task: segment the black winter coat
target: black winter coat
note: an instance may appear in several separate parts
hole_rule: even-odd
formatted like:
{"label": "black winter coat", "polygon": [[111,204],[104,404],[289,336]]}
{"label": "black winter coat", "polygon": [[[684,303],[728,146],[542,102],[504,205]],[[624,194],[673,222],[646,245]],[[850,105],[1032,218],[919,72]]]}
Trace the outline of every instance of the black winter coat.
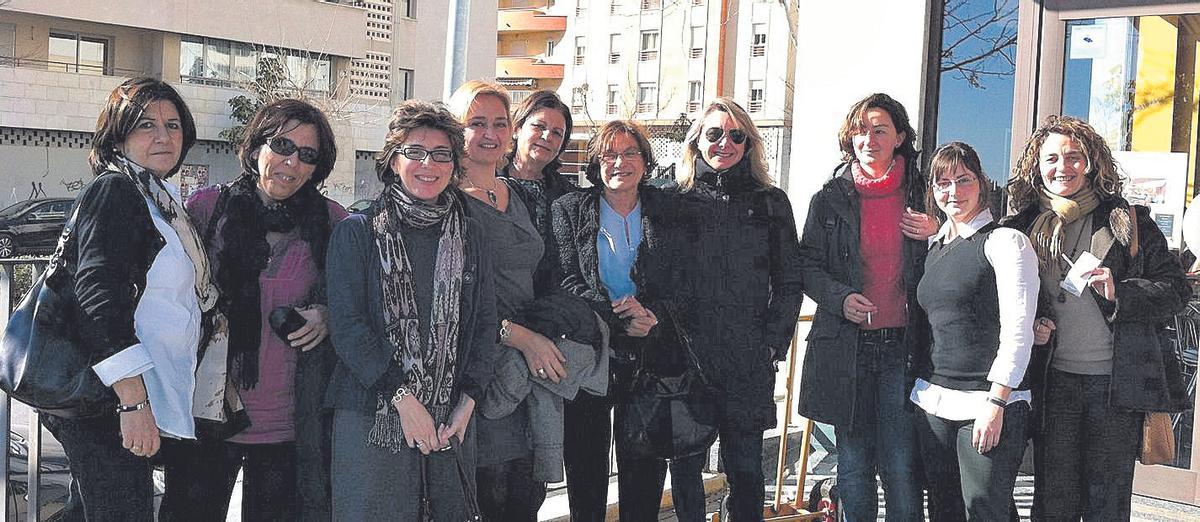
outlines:
{"label": "black winter coat", "polygon": [[702,369],[725,394],[723,425],[741,430],[765,430],[776,425],[776,412],[773,398],[775,362],[785,358],[795,329],[803,296],[799,254],[800,250],[791,204],[782,189],[759,186],[750,176],[746,160],[727,171],[714,172],[699,158],[694,189],[679,194],[681,233],[671,235],[676,244],[680,279],[675,298],[679,305],[679,326],[691,339]]}
{"label": "black winter coat", "polygon": [[[1131,258],[1129,246],[1132,236],[1127,202],[1121,197],[1103,199],[1093,212],[1091,241],[1089,251],[1102,260],[1101,266],[1110,268],[1116,283],[1117,303],[1110,302],[1095,292],[1090,292],[1108,322],[1113,335],[1113,377],[1110,383],[1109,405],[1127,411],[1182,411],[1192,407],[1182,377],[1180,362],[1164,325],[1183,309],[1191,295],[1191,289],[1177,258],[1170,252],[1166,240],[1146,207],[1136,206],[1138,247],[1136,257]],[[1035,411],[1045,411],[1039,406],[1058,338],[1053,335],[1049,347],[1035,347],[1029,369],[1033,384]],[[1000,223],[1027,233],[1040,211],[1036,204],[1004,219]],[[1039,316],[1052,316],[1052,306],[1039,306]],[[1035,428],[1042,423],[1039,414],[1035,419]]]}
{"label": "black winter coat", "polygon": [[[808,296],[817,302],[818,307],[808,336],[798,400],[799,414],[813,420],[840,426],[853,426],[856,391],[856,358],[859,326],[842,316],[843,302],[849,294],[862,292],[863,279],[860,240],[861,202],[853,182],[850,163],[835,168],[834,175],[812,198],[801,241],[801,254],[804,286]],[[907,297],[908,322],[904,342],[909,361],[929,347],[929,334],[925,316],[917,301],[916,289],[923,273],[927,242],[903,237],[903,280]],[[906,206],[924,212],[924,177],[918,169],[919,162],[910,160],[905,173],[904,187]],[[912,367],[897,370],[906,372],[911,383]]]}
{"label": "black winter coat", "polygon": [[[668,249],[667,238],[678,231],[672,199],[660,189],[644,185],[638,188],[641,212],[642,239],[631,275],[637,287],[637,300],[657,316],[659,323],[646,338],[631,338],[624,333],[628,322],[612,312],[612,299],[600,278],[597,239],[599,232],[601,191],[597,188],[566,194],[552,204],[553,228],[556,237],[560,268],[563,274],[562,287],[568,292],[584,299],[589,305],[610,327],[613,348],[632,358],[638,357],[646,342],[653,348],[646,354],[654,360],[647,363],[656,370],[681,370],[677,338],[669,310],[677,307],[671,302],[670,295],[676,278],[673,267],[681,258]],[[671,367],[658,368],[659,362]]]}

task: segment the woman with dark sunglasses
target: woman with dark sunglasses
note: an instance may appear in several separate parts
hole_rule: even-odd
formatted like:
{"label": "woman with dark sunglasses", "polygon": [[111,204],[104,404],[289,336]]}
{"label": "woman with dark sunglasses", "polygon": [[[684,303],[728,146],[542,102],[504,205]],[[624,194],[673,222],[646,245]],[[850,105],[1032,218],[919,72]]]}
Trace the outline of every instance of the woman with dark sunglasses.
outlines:
{"label": "woman with dark sunglasses", "polygon": [[463,127],[445,107],[411,99],[395,109],[383,149],[376,157],[376,171],[386,188],[367,212],[349,217],[335,228],[328,259],[330,316],[337,363],[327,396],[334,412],[332,481],[335,521],[412,520],[460,521],[468,519],[468,493],[475,483],[475,422],[471,422],[477,403],[493,374],[497,334],[491,257],[481,225],[464,211],[462,196],[453,186],[462,173]]}
{"label": "woman with dark sunglasses", "polygon": [[[228,319],[228,379],[250,422],[238,433],[207,436],[202,432],[198,442],[171,445],[166,452],[166,492],[161,509],[162,520],[224,520],[238,470],[243,472],[242,517],[247,520],[327,520],[330,515],[328,475],[330,417],[321,404],[334,360],[333,350],[325,341],[329,333],[325,278],[325,260],[333,225],[348,216],[345,210],[318,190],[331,171],[337,154],[332,130],[324,113],[306,102],[290,99],[277,101],[260,109],[245,129],[239,153],[244,173],[228,184],[201,189],[188,198],[187,209],[205,241],[223,297],[219,304]],[[292,331],[273,330],[272,314],[287,311],[302,319]]]}
{"label": "woman with dark sunglasses", "polygon": [[686,135],[682,167],[676,175],[687,233],[675,235],[686,243],[677,247],[688,256],[681,269],[684,277],[676,298],[680,305],[679,326],[686,332],[700,366],[711,382],[725,392],[718,423],[720,450],[731,489],[728,505],[732,521],[761,520],[765,481],[762,470],[763,432],[777,422],[773,397],[775,363],[786,358],[803,298],[798,262],[799,246],[790,202],[784,192],[771,184],[762,138],[745,110],[731,99],[721,97],[711,102]]}
{"label": "woman with dark sunglasses", "polygon": [[922,520],[921,486],[918,475],[916,439],[906,403],[912,379],[908,369],[909,355],[928,346],[928,327],[915,293],[922,274],[928,238],[938,231],[938,221],[925,213],[925,184],[914,145],[916,136],[903,105],[885,94],[873,94],[851,106],[837,135],[844,161],[812,199],[800,244],[805,290],[818,306],[807,344],[798,401],[800,415],[835,426],[839,456],[838,483],[847,520],[876,520],[876,475],[882,478],[888,520]]}

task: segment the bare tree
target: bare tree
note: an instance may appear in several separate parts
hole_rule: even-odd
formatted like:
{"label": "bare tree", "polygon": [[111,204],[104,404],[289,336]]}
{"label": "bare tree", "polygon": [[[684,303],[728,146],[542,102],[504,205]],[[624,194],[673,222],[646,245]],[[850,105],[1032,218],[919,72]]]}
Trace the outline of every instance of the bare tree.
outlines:
{"label": "bare tree", "polygon": [[952,73],[974,87],[984,89],[984,78],[1011,76],[1015,73],[1015,57],[1017,37],[1018,0],[992,0],[992,9],[979,9],[977,0],[943,0],[943,43],[940,55],[940,73]]}

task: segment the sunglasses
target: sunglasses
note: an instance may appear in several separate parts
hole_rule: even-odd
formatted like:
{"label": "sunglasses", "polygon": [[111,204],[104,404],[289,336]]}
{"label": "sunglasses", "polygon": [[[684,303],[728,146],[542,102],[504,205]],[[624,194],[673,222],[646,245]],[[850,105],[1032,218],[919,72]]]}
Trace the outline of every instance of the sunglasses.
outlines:
{"label": "sunglasses", "polygon": [[270,149],[278,155],[286,157],[298,152],[298,159],[302,162],[311,165],[315,165],[318,163],[319,153],[316,149],[309,147],[299,147],[291,140],[282,136],[277,136],[268,139],[267,143]]}
{"label": "sunglasses", "polygon": [[[705,130],[704,135],[708,142],[717,143],[726,133],[724,129],[717,127],[712,127]],[[740,129],[732,129],[728,131],[729,138],[734,144],[741,145],[746,141],[747,137],[746,133]]]}
{"label": "sunglasses", "polygon": [[411,146],[399,149],[398,152],[408,159],[419,162],[423,161],[427,158],[431,158],[435,163],[449,163],[453,162],[453,153],[448,150],[436,150],[430,151],[420,147]]}

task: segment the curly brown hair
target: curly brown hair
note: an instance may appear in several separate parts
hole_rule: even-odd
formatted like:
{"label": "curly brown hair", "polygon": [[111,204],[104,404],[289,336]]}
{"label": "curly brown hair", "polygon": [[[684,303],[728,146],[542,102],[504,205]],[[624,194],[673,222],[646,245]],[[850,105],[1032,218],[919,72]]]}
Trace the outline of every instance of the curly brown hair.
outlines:
{"label": "curly brown hair", "polygon": [[1040,190],[1043,186],[1039,161],[1041,148],[1049,134],[1058,134],[1068,137],[1079,146],[1087,160],[1086,178],[1102,200],[1117,197],[1122,193],[1124,179],[1108,145],[1092,126],[1081,120],[1070,116],[1052,115],[1034,131],[1026,143],[1021,156],[1012,172],[1012,178],[1007,187],[1010,209],[1014,212],[1019,212],[1038,204]]}
{"label": "curly brown hair", "polygon": [[388,124],[388,131],[383,149],[375,156],[376,172],[380,180],[387,186],[399,179],[391,167],[391,161],[395,153],[413,131],[420,128],[426,128],[444,132],[449,140],[454,167],[452,175],[451,186],[456,185],[463,175],[462,161],[465,140],[463,126],[444,104],[412,99],[402,102],[393,112],[392,117]]}

